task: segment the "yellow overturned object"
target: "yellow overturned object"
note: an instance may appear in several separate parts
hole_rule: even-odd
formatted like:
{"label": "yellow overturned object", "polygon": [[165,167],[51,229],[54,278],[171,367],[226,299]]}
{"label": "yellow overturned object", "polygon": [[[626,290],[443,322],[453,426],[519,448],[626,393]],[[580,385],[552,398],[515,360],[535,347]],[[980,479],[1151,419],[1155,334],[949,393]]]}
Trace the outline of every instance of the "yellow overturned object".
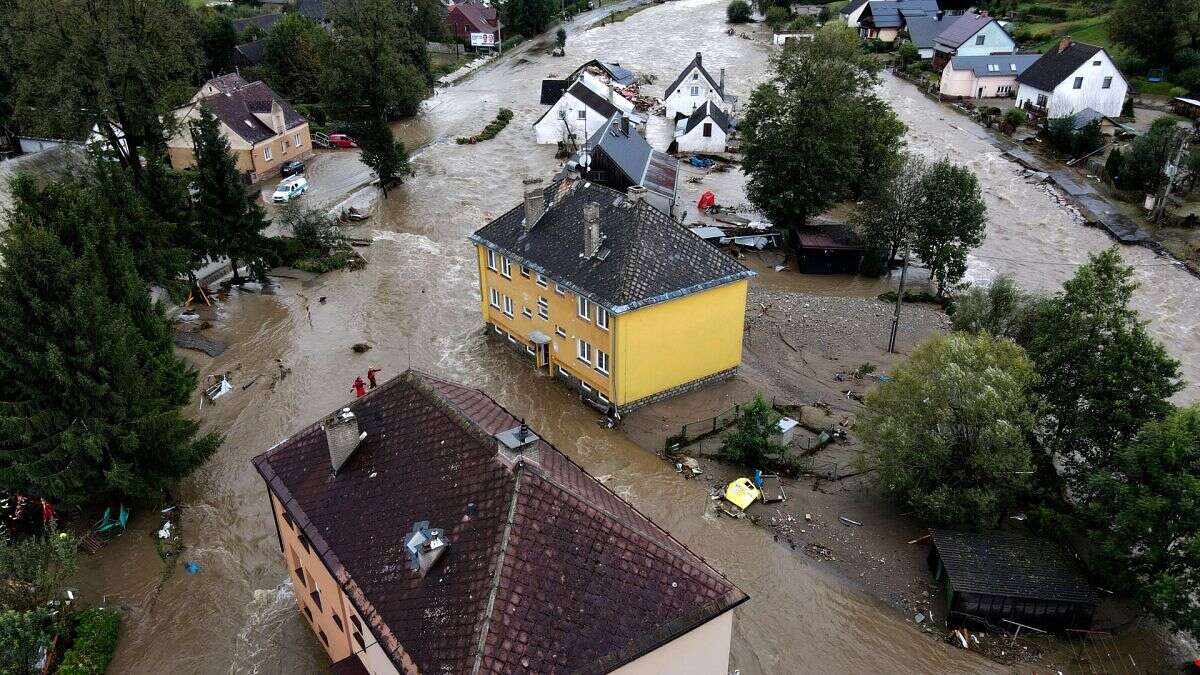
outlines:
{"label": "yellow overturned object", "polygon": [[728,484],[724,494],[725,499],[744,510],[756,500],[761,498],[761,493],[749,478],[742,477],[735,480]]}

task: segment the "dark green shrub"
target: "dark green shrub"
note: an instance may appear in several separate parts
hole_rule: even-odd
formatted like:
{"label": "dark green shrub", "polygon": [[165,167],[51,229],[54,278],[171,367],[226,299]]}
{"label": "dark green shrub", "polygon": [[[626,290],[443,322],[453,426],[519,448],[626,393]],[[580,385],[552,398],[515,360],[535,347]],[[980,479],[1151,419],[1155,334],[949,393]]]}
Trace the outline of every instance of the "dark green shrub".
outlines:
{"label": "dark green shrub", "polygon": [[765,16],[765,22],[774,29],[778,30],[788,23],[791,18],[791,12],[786,8],[777,6],[773,6],[767,9]]}
{"label": "dark green shrub", "polygon": [[494,138],[509,122],[513,116],[513,112],[509,109],[501,107],[495,119],[486,126],[482,132],[476,135],[468,137],[460,137],[456,139],[456,143],[461,144],[472,144]]}
{"label": "dark green shrub", "polygon": [[765,457],[777,455],[784,449],[773,440],[780,417],[763,398],[759,393],[751,403],[740,408],[734,428],[722,436],[721,456],[727,460],[753,468],[761,465]]}
{"label": "dark green shrub", "polygon": [[751,21],[752,11],[751,6],[744,0],[733,0],[727,7],[727,20],[731,23],[745,23]]}
{"label": "dark green shrub", "polygon": [[116,610],[107,608],[92,608],[79,614],[76,625],[74,645],[64,654],[64,659],[58,670],[59,675],[100,675],[104,673],[112,659],[117,643],[121,616]]}

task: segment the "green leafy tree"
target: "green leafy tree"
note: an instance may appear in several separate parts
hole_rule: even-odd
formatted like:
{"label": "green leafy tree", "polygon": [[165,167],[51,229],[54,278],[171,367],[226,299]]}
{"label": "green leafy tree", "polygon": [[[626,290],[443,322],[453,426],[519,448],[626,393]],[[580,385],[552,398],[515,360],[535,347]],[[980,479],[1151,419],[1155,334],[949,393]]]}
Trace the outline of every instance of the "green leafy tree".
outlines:
{"label": "green leafy tree", "polygon": [[53,618],[47,610],[20,611],[9,609],[0,609],[0,672],[10,675],[33,675],[40,672],[32,667],[39,656],[41,648],[50,649],[54,633]]}
{"label": "green leafy tree", "polygon": [[15,540],[0,540],[0,590],[0,607],[22,611],[28,611],[41,608],[61,595],[64,582],[75,572],[77,553],[77,540],[66,532],[59,532],[52,521],[42,534]]}
{"label": "green leafy tree", "polygon": [[919,62],[921,59],[919,51],[915,44],[909,41],[905,41],[897,48],[897,65],[902,69],[906,69],[909,65]]}
{"label": "green leafy tree", "polygon": [[791,18],[791,14],[788,8],[777,6],[770,6],[766,11],[764,19],[768,26],[776,30],[781,29]]}
{"label": "green leafy tree", "polygon": [[925,161],[917,156],[902,154],[896,156],[878,184],[878,189],[871,191],[862,205],[855,209],[851,221],[867,249],[890,263],[905,243],[912,241],[914,229],[919,221],[921,212],[924,208],[922,182],[928,167]]}
{"label": "green leafy tree", "polygon": [[13,184],[13,203],[0,249],[0,368],[0,489],[38,495],[58,502],[62,508],[118,497],[156,499],[167,484],[183,477],[213,454],[220,440],[212,435],[197,437],[198,423],[178,416],[196,386],[196,373],[174,354],[172,331],[136,270],[133,249],[122,234],[123,216],[95,187],[76,181],[56,181],[39,190],[30,179],[18,178]]}
{"label": "green leafy tree", "polygon": [[879,483],[887,495],[923,521],[946,526],[986,528],[995,526],[1008,510],[1015,507],[1028,488],[1033,459],[1027,439],[1035,424],[1033,388],[1038,377],[1022,349],[1011,341],[984,334],[973,336],[956,333],[919,344],[909,361],[894,370],[893,378],[868,395],[857,427],[879,471]]}
{"label": "green leafy tree", "polygon": [[1116,449],[1109,462],[1089,477],[1090,491],[1095,496],[1086,512],[1092,524],[1087,533],[1101,555],[1101,563],[1096,568],[1107,573],[1110,581],[1132,590],[1156,618],[1200,638],[1200,608],[1194,594],[1200,586],[1200,406],[1170,412],[1162,421],[1150,421],[1131,442]]}
{"label": "green leafy tree", "polygon": [[429,69],[425,43],[412,29],[410,18],[398,9],[393,0],[343,0],[332,5],[331,14],[334,27],[334,44],[333,55],[325,71],[325,100],[328,108],[343,119],[353,122],[382,122],[414,114],[425,94],[425,75]]}
{"label": "green leafy tree", "polygon": [[947,288],[961,279],[966,270],[968,253],[984,240],[987,211],[976,176],[968,168],[956,166],[948,160],[943,159],[931,165],[922,178],[920,186],[923,207],[918,215],[912,249],[930,270],[931,277],[936,283],[939,297],[944,295]]}
{"label": "green leafy tree", "polygon": [[565,29],[559,26],[555,34],[555,40],[559,53],[565,54],[565,45],[567,41],[567,33]]}
{"label": "green leafy tree", "polygon": [[201,58],[196,19],[185,0],[131,0],[119,2],[96,2],[89,0],[30,0],[16,3],[12,29],[17,113],[21,123],[47,134],[75,137],[96,127],[108,141],[120,163],[132,174],[135,187],[142,191],[142,151],[159,149],[164,143],[173,105],[192,96]]}
{"label": "green leafy tree", "polygon": [[59,675],[104,675],[111,661],[117,646],[121,616],[117,610],[109,608],[91,608],[80,613],[77,624],[75,641],[71,648],[64,653],[62,664],[58,671]]}
{"label": "green leafy tree", "polygon": [[196,162],[193,172],[193,185],[196,191],[195,210],[198,227],[205,233],[207,253],[212,256],[227,256],[230,260],[234,283],[240,283],[239,262],[248,262],[259,279],[265,276],[262,260],[269,252],[269,246],[262,232],[269,224],[260,205],[249,197],[230,150],[228,142],[220,132],[220,123],[209,109],[201,105],[199,118],[192,122],[190,131]]}
{"label": "green leafy tree", "polygon": [[743,138],[743,167],[748,176],[747,193],[750,201],[774,222],[794,234],[812,218],[853,193],[857,187],[865,184],[864,167],[886,165],[887,157],[863,157],[862,148],[883,146],[892,153],[899,149],[898,133],[891,148],[882,139],[885,134],[868,132],[860,125],[885,112],[894,120],[895,130],[903,127],[873,93],[878,80],[879,63],[861,51],[855,31],[829,23],[818,31],[813,42],[793,45],[772,57],[774,77],[753,92],[739,128]]}
{"label": "green leafy tree", "polygon": [[1075,126],[1074,119],[1070,117],[1057,118],[1049,119],[1046,124],[1046,135],[1047,139],[1053,148],[1062,153],[1066,154],[1071,152]]}
{"label": "green leafy tree", "polygon": [[1004,113],[1004,120],[1010,128],[1014,131],[1026,123],[1028,119],[1028,115],[1023,109],[1013,107]]}
{"label": "green leafy tree", "polygon": [[744,0],[733,0],[727,7],[726,12],[728,22],[737,24],[749,22],[752,16],[752,9],[749,3]]}
{"label": "green leafy tree", "polygon": [[1011,275],[1001,274],[987,285],[973,285],[954,299],[952,320],[954,330],[973,334],[984,333],[1009,338],[1024,346],[1031,339],[1041,308],[1042,298],[1019,288]]}
{"label": "green leafy tree", "polygon": [[1061,460],[1066,481],[1076,499],[1085,504],[1093,499],[1087,476],[1110,467],[1112,451],[1128,443],[1145,423],[1162,418],[1172,409],[1168,399],[1181,388],[1178,363],[1146,331],[1135,310],[1129,306],[1134,291],[1133,268],[1124,264],[1116,248],[1093,255],[1064,286],[1062,291],[1044,302],[1028,349],[1042,379],[1038,389],[1048,414],[1041,434],[1043,445]]}
{"label": "green leafy tree", "polygon": [[1177,0],[1116,0],[1113,5],[1109,22],[1110,34],[1115,41],[1126,45],[1142,56],[1150,60],[1152,65],[1168,65],[1175,48],[1175,40],[1178,28],[1177,21],[1178,9],[1183,4]]}
{"label": "green leafy tree", "polygon": [[1114,147],[1107,158],[1105,164],[1105,174],[1108,179],[1116,183],[1120,180],[1119,177],[1122,172],[1124,163],[1124,158],[1119,148]]}
{"label": "green leafy tree", "polygon": [[412,19],[413,29],[427,41],[436,42],[445,42],[450,39],[444,19],[446,8],[439,0],[414,0],[408,8],[412,13]]}
{"label": "green leafy tree", "polygon": [[1072,139],[1071,153],[1073,157],[1081,158],[1100,150],[1106,143],[1098,121],[1093,120],[1074,132]]}
{"label": "green leafy tree", "polygon": [[501,15],[507,19],[504,23],[521,35],[531,37],[539,34],[548,29],[560,5],[553,0],[504,0],[501,6]]}
{"label": "green leafy tree", "polygon": [[1117,182],[1119,188],[1127,190],[1138,190],[1148,193],[1155,193],[1161,188],[1166,178],[1164,168],[1177,149],[1179,129],[1174,119],[1164,117],[1154,121],[1149,131],[1134,140],[1124,158],[1122,169]]}
{"label": "green leafy tree", "polygon": [[239,37],[229,16],[222,12],[209,12],[200,16],[199,24],[200,28],[199,41],[205,63],[204,74],[213,75],[224,73],[230,69],[233,50],[237,46]]}
{"label": "green leafy tree", "polygon": [[380,182],[380,186],[385,197],[389,185],[402,181],[402,177],[411,172],[404,143],[395,139],[388,124],[380,121],[367,121],[355,126],[358,143],[361,150],[361,161],[375,173]]}
{"label": "green leafy tree", "polygon": [[315,102],[320,100],[322,78],[333,44],[328,32],[316,22],[299,14],[289,13],[272,27],[266,38],[263,63],[268,81],[276,89],[294,101]]}
{"label": "green leafy tree", "polygon": [[777,425],[780,417],[763,398],[761,394],[757,394],[751,403],[741,408],[733,429],[722,436],[721,455],[730,461],[750,467],[759,467],[766,456],[779,454],[784,448],[773,440],[773,436],[778,430]]}

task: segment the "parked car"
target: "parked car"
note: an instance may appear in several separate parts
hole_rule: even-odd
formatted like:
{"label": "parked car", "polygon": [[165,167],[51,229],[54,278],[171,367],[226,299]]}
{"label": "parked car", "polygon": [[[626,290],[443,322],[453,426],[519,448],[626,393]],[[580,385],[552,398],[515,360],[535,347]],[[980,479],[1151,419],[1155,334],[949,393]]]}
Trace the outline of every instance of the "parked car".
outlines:
{"label": "parked car", "polygon": [[275,203],[285,203],[305,193],[308,188],[308,182],[306,178],[302,176],[296,176],[280,183],[273,194],[271,199]]}
{"label": "parked car", "polygon": [[339,133],[329,134],[329,142],[331,146],[339,148],[356,148],[357,144],[355,140],[347,134]]}
{"label": "parked car", "polygon": [[304,174],[305,170],[305,166],[303,162],[298,160],[294,160],[284,163],[281,167],[281,178],[287,178],[296,175]]}

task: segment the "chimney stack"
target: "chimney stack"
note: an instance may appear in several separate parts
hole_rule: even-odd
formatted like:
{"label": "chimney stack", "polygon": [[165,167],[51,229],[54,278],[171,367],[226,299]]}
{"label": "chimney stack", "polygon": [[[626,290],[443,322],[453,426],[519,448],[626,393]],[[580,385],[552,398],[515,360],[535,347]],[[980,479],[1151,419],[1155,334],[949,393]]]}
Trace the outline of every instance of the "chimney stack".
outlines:
{"label": "chimney stack", "polygon": [[323,425],[326,436],[333,474],[336,474],[366,437],[366,432],[360,432],[358,421],[353,412],[347,407],[326,419]]}
{"label": "chimney stack", "polygon": [[619,112],[617,114],[619,115],[621,132],[627,137],[629,136],[630,132],[629,118],[625,115]]}
{"label": "chimney stack", "polygon": [[719,72],[719,87],[722,92],[724,91],[725,79],[725,68],[721,68]]}
{"label": "chimney stack", "polygon": [[631,206],[634,206],[644,200],[647,190],[644,186],[638,185],[634,185],[627,188],[626,192],[628,200]]}
{"label": "chimney stack", "polygon": [[510,467],[524,461],[538,462],[539,456],[537,446],[539,438],[522,420],[519,425],[496,434],[498,456],[500,460]]}
{"label": "chimney stack", "polygon": [[523,183],[525,212],[524,229],[526,233],[530,232],[543,214],[545,210],[545,196],[539,179],[526,179]]}
{"label": "chimney stack", "polygon": [[1059,53],[1065,52],[1069,48],[1072,43],[1070,36],[1064,36],[1061,40],[1059,46]]}
{"label": "chimney stack", "polygon": [[591,258],[596,256],[600,249],[601,239],[599,219],[599,204],[595,202],[587,202],[583,208],[583,249],[581,255],[585,258]]}

